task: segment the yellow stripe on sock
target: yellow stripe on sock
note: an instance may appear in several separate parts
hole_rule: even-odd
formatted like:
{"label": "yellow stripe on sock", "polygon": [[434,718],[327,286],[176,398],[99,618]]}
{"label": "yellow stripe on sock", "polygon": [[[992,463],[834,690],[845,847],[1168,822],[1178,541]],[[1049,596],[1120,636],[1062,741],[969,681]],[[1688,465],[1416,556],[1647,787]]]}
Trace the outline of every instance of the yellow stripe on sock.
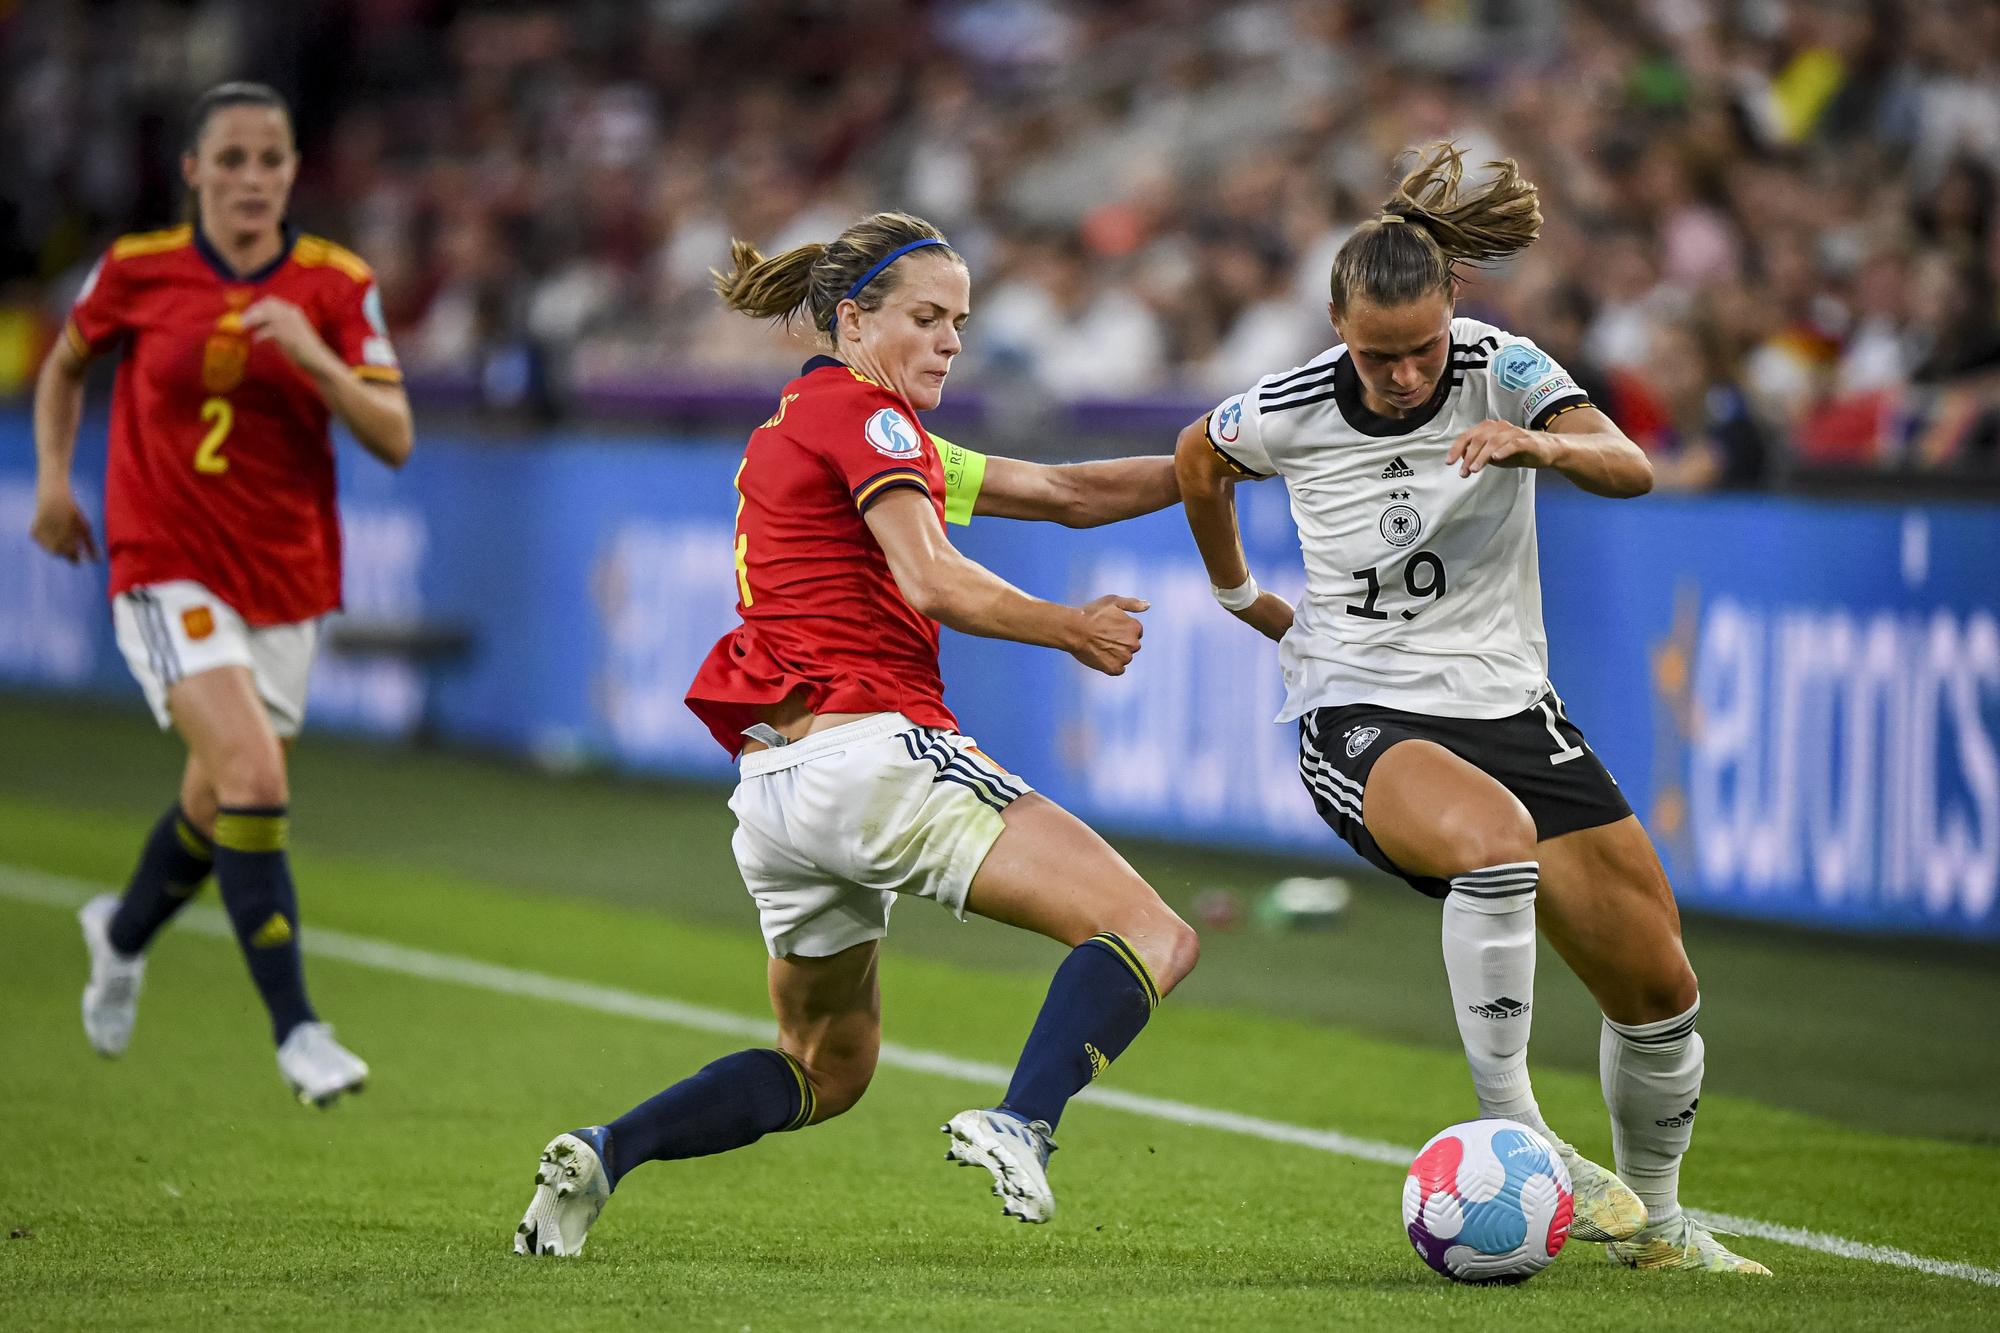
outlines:
{"label": "yellow stripe on sock", "polygon": [[1102,943],[1111,952],[1123,961],[1139,980],[1148,998],[1150,1007],[1157,1007],[1161,999],[1160,992],[1146,965],[1133,948],[1120,936],[1111,932],[1102,932],[1092,937],[1092,941]]}
{"label": "yellow stripe on sock", "polygon": [[175,831],[182,846],[191,855],[201,860],[212,861],[212,849],[206,839],[184,818],[176,818]]}
{"label": "yellow stripe on sock", "polygon": [[792,1071],[799,1087],[801,1104],[799,1113],[780,1132],[800,1129],[810,1124],[816,1107],[816,1096],[809,1078],[801,1062],[784,1050],[776,1051]]}
{"label": "yellow stripe on sock", "polygon": [[224,812],[217,815],[214,840],[217,846],[240,852],[273,852],[285,850],[288,844],[289,819],[282,815],[256,815]]}

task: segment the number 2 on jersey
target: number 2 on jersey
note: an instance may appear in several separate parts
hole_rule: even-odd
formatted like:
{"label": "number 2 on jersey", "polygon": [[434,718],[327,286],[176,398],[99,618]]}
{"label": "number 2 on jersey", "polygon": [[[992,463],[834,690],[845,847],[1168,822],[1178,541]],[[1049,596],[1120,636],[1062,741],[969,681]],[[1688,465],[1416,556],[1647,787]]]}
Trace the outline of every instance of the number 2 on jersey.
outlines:
{"label": "number 2 on jersey", "polygon": [[218,396],[206,399],[201,405],[200,419],[210,427],[197,449],[194,458],[194,467],[197,472],[207,475],[219,475],[228,472],[229,460],[220,452],[233,427],[234,413],[232,405],[224,398]]}
{"label": "number 2 on jersey", "polygon": [[[741,603],[746,608],[752,606],[754,601],[748,579],[747,559],[748,549],[748,535],[742,529],[742,514],[747,501],[741,490],[741,476],[748,463],[747,454],[732,482],[739,494],[739,502],[737,512],[737,525],[734,541],[734,565]],[[786,398],[782,403],[778,419],[782,417],[784,407],[794,395]]]}

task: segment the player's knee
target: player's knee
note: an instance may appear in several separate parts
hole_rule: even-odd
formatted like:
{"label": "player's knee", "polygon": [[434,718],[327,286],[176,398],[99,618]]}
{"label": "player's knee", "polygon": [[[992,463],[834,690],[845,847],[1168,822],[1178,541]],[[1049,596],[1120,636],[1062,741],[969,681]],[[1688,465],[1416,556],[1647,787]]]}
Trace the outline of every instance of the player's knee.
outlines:
{"label": "player's knee", "polygon": [[872,1063],[865,1067],[834,1065],[808,1066],[808,1075],[814,1091],[815,1105],[811,1123],[817,1124],[841,1115],[860,1102],[870,1084],[874,1070]]}
{"label": "player's knee", "polygon": [[1511,798],[1504,802],[1494,802],[1476,808],[1450,811],[1443,816],[1436,836],[1445,860],[1451,864],[1453,875],[1483,868],[1535,859],[1536,833],[1532,818],[1518,800]]}
{"label": "player's knee", "polygon": [[218,812],[218,802],[215,787],[204,778],[198,783],[185,781],[180,790],[178,801],[181,814],[194,829],[206,837],[213,838],[215,818]]}
{"label": "player's knee", "polygon": [[1192,971],[1199,959],[1200,943],[1197,933],[1149,890],[1150,901],[1141,909],[1114,915],[1101,929],[1117,935],[1127,943],[1143,964],[1160,996],[1164,997]]}
{"label": "player's knee", "polygon": [[1679,966],[1661,969],[1649,974],[1629,976],[1619,988],[1615,1002],[1604,1005],[1606,1016],[1617,1022],[1629,1025],[1642,1025],[1660,1022],[1681,1016],[1694,1006],[1699,996],[1698,977],[1683,960]]}
{"label": "player's knee", "polygon": [[1194,968],[1199,960],[1201,947],[1198,932],[1170,912],[1170,923],[1164,931],[1161,946],[1162,958],[1159,966],[1154,968],[1155,978],[1160,992],[1163,997],[1174,989]]}
{"label": "player's knee", "polygon": [[288,803],[288,785],[282,753],[274,740],[264,736],[227,749],[216,765],[213,788],[216,801],[220,806],[239,807],[283,806]]}

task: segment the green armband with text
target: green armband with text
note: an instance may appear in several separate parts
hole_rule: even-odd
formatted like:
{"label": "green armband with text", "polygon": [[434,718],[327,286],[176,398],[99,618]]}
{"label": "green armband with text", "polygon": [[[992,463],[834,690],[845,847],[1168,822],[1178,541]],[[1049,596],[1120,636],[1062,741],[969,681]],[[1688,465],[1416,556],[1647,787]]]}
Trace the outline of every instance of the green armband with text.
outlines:
{"label": "green armband with text", "polygon": [[938,450],[945,481],[945,518],[948,523],[963,525],[969,524],[973,516],[975,504],[983,484],[988,456],[955,444],[933,433],[931,437]]}

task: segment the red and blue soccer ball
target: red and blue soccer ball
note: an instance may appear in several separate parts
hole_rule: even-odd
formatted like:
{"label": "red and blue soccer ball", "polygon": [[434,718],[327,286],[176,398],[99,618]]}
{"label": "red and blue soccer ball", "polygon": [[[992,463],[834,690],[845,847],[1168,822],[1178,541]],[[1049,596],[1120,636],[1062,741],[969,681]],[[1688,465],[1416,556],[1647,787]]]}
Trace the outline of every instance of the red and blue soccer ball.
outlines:
{"label": "red and blue soccer ball", "polygon": [[1574,1212],[1573,1190],[1567,1168],[1546,1138],[1526,1126],[1505,1119],[1484,1119],[1451,1126],[1428,1141],[1408,1170],[1401,1209],[1409,1238],[1420,1257],[1435,1271],[1456,1281],[1479,1284],[1521,1283],[1552,1262],[1565,1243]]}

